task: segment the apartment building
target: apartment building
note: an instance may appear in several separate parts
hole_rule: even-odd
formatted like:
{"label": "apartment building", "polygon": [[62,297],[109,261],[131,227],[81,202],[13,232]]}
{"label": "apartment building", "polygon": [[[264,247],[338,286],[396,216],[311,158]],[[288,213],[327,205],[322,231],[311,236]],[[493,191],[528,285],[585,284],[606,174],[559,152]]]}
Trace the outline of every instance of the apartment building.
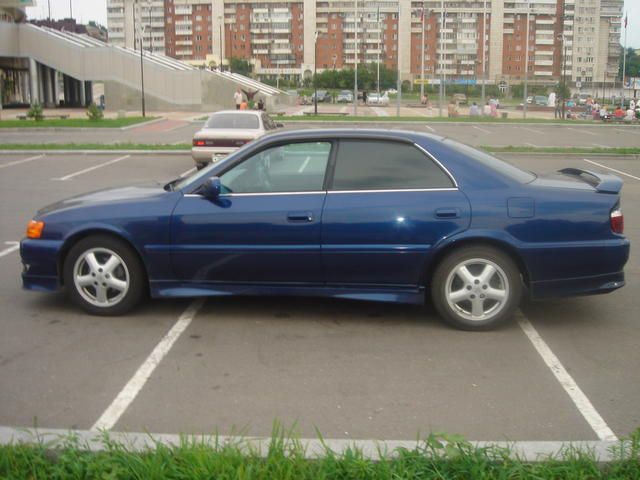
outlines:
{"label": "apartment building", "polygon": [[614,84],[620,52],[619,42],[623,0],[255,0],[249,3],[245,0],[108,0],[110,40],[130,47],[139,31],[135,26],[136,20],[144,25],[143,46],[179,59],[207,66],[225,65],[231,57],[249,59],[258,75],[309,77],[315,65],[319,70],[351,68],[357,63],[380,62],[393,69],[399,69],[403,80],[418,80],[423,76],[428,83],[493,84],[518,84],[526,78],[532,83],[550,84],[558,81],[564,71],[572,85]]}

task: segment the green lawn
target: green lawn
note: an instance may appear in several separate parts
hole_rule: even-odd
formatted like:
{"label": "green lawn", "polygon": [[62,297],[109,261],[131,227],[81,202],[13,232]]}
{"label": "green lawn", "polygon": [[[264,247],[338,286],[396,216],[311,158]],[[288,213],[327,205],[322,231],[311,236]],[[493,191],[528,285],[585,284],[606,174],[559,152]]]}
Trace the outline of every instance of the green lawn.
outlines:
{"label": "green lawn", "polygon": [[90,143],[65,143],[55,144],[0,144],[0,150],[14,150],[18,151],[23,150],[77,150],[81,151],[88,150],[139,150],[143,151],[150,150],[161,150],[190,151],[192,145],[188,144],[147,144],[125,143],[108,144]]}
{"label": "green lawn", "polygon": [[263,480],[376,480],[427,479],[440,480],[480,480],[501,479],[527,480],[564,479],[587,480],[628,480],[640,478],[640,443],[637,433],[627,444],[613,448],[613,461],[600,464],[591,452],[568,446],[556,456],[532,463],[516,458],[508,448],[492,446],[482,448],[474,446],[460,437],[440,434],[430,435],[414,449],[398,449],[393,457],[382,451],[380,460],[371,460],[355,447],[338,454],[328,450],[312,460],[306,458],[303,447],[294,440],[279,436],[273,437],[268,450],[260,452],[244,443],[221,444],[212,439],[213,445],[184,436],[179,445],[171,446],[160,444],[140,452],[134,451],[130,446],[110,440],[106,433],[103,440],[103,451],[92,453],[71,438],[54,448],[45,443],[0,446],[0,478],[69,480],[80,479],[216,479]]}
{"label": "green lawn", "polygon": [[97,121],[92,121],[88,119],[79,118],[61,119],[46,119],[41,121],[37,121],[29,119],[25,120],[0,120],[0,128],[51,128],[55,127],[88,128],[119,128],[153,120],[159,117],[124,117],[126,118],[108,119],[104,119]]}

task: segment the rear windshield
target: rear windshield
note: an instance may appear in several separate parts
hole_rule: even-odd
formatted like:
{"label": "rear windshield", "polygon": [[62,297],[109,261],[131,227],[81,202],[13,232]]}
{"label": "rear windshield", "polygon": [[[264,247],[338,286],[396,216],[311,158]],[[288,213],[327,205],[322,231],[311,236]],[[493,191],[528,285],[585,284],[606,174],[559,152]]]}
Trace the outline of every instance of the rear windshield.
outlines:
{"label": "rear windshield", "polygon": [[259,124],[258,118],[256,115],[248,114],[224,113],[212,115],[208,120],[205,126],[207,128],[234,129],[259,129]]}
{"label": "rear windshield", "polygon": [[536,175],[528,171],[523,170],[511,164],[497,158],[489,154],[453,140],[445,138],[444,143],[455,150],[515,181],[522,184],[529,183],[535,179]]}

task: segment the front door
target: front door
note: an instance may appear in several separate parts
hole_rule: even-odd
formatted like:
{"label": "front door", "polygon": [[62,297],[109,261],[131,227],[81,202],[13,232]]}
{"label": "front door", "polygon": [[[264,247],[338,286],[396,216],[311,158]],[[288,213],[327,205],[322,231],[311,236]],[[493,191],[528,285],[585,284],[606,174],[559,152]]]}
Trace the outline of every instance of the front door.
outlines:
{"label": "front door", "polygon": [[172,263],[178,278],[189,281],[205,282],[276,283],[322,283],[323,277],[320,248],[321,218],[325,198],[324,179],[332,146],[331,142],[306,142],[279,145],[258,152],[221,174],[222,194],[213,201],[198,195],[186,195],[177,205],[172,220]]}

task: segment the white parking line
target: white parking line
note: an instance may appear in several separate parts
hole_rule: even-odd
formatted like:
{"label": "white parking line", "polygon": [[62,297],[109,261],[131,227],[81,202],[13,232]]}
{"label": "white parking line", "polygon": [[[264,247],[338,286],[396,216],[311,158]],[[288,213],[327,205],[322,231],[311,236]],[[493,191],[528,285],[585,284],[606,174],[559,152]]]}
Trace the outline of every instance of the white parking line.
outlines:
{"label": "white parking line", "polygon": [[117,422],[136,397],[150,377],[155,369],[170,350],[179,337],[188,327],[197,313],[204,304],[204,299],[199,299],[192,302],[183,313],[178,320],[162,339],[109,406],[93,426],[90,430],[110,430]]}
{"label": "white parking line", "polygon": [[474,125],[472,127],[487,134],[491,134],[491,132],[485,129],[483,129]]}
{"label": "white parking line", "polygon": [[432,132],[434,132],[435,134],[436,130],[435,129],[428,125],[425,125],[423,126]]}
{"label": "white parking line", "polygon": [[598,135],[594,133],[586,130],[584,129],[577,129],[569,127],[566,129],[572,131],[589,135],[595,136]]}
{"label": "white parking line", "polygon": [[19,242],[11,241],[7,241],[9,242],[5,242],[5,244],[9,245],[13,245],[1,251],[0,252],[0,258],[10,254],[11,253],[19,249]]}
{"label": "white parking line", "polygon": [[307,156],[305,160],[301,166],[298,170],[298,173],[300,173],[304,171],[304,170],[307,166],[310,160],[310,156]]}
{"label": "white parking line", "polygon": [[189,175],[195,171],[196,171],[196,167],[193,167],[188,170],[184,172],[179,175],[179,178],[183,178]]}
{"label": "white parking line", "polygon": [[534,128],[524,127],[519,127],[522,129],[527,130],[535,134],[540,135],[544,135],[544,132],[540,130],[532,129]]}
{"label": "white parking line", "polygon": [[45,157],[45,155],[43,154],[23,159],[17,160],[2,164],[0,164],[0,169],[12,166],[29,162]]}
{"label": "white parking line", "polygon": [[528,146],[535,147],[535,148],[539,148],[541,146],[530,143],[525,142],[524,144]]}
{"label": "white parking line", "polygon": [[59,178],[52,178],[55,180],[65,181],[77,176],[81,175],[100,168],[119,162],[126,159],[132,155],[127,155],[105,162],[104,163],[87,168]]}
{"label": "white parking line", "polygon": [[520,312],[518,316],[518,322],[521,328],[533,345],[536,350],[574,403],[579,411],[596,434],[601,441],[617,441],[618,439],[614,432],[612,431],[580,388],[553,352],[526,317]]}
{"label": "white parking line", "polygon": [[631,174],[607,166],[590,160],[585,158],[584,161],[589,163],[615,172],[628,177],[632,178],[636,180],[640,180],[640,177],[635,176]]}

